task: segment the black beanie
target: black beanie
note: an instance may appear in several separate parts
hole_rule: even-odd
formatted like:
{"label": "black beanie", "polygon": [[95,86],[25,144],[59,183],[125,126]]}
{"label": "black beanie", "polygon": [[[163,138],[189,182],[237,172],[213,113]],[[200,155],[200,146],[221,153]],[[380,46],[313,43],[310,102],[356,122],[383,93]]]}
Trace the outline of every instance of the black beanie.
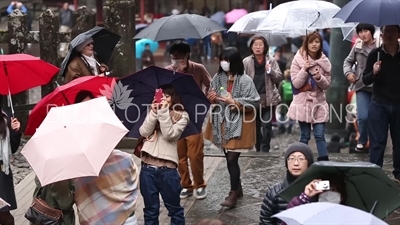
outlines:
{"label": "black beanie", "polygon": [[289,146],[286,151],[285,156],[285,164],[286,168],[288,167],[287,164],[287,160],[290,155],[295,152],[299,152],[303,154],[306,158],[308,162],[308,166],[310,166],[312,165],[314,161],[313,154],[311,148],[307,145],[303,143],[299,142],[295,142],[290,145]]}

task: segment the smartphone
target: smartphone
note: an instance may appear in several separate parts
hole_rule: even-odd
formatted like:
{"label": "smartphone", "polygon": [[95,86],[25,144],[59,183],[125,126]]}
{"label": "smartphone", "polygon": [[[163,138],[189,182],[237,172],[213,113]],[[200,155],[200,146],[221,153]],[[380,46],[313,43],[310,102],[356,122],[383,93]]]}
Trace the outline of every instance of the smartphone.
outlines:
{"label": "smartphone", "polygon": [[163,96],[163,90],[161,89],[156,89],[155,92],[155,101],[156,99],[155,103],[161,103],[161,100]]}
{"label": "smartphone", "polygon": [[329,180],[325,180],[327,181],[321,181],[316,183],[315,186],[316,190],[323,191],[330,190],[330,184]]}

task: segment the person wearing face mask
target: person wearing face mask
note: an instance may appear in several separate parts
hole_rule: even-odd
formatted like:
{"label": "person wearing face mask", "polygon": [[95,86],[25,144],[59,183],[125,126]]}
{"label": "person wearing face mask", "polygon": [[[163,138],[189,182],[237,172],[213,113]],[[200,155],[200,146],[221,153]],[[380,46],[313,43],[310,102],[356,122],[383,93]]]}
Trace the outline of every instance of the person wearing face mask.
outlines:
{"label": "person wearing face mask", "polygon": [[[207,197],[206,184],[203,177],[204,173],[204,140],[202,134],[195,134],[179,140],[177,145],[179,160],[179,165],[178,169],[181,180],[181,184],[183,188],[180,195],[182,199],[192,196],[194,194],[197,199],[203,199]],[[172,64],[166,67],[166,69],[180,72],[192,75],[201,90],[205,86],[205,93],[207,93],[210,86],[211,76],[203,65],[189,60],[191,49],[189,44],[183,41],[175,41],[170,47],[169,51]],[[190,176],[188,161],[189,158],[193,179],[193,184]]]}
{"label": "person wearing face mask", "polygon": [[[346,187],[344,180],[340,175],[332,174],[327,174],[323,176],[326,179],[317,179],[312,181],[305,187],[304,192],[299,195],[294,197],[288,204],[287,209],[304,204],[312,202],[328,202],[338,204],[344,204],[347,198],[347,194]],[[330,190],[324,191],[316,189],[316,184],[322,180],[329,180],[330,186]],[[286,223],[282,222],[281,225],[287,225]]]}
{"label": "person wearing face mask", "polygon": [[65,84],[79,77],[92,75],[99,76],[104,76],[105,71],[108,71],[108,67],[104,64],[99,63],[95,56],[94,49],[94,43],[92,38],[90,38],[85,41],[76,47],[74,50],[77,54],[69,63],[66,70],[65,77]]}
{"label": "person wearing face mask", "polygon": [[282,73],[276,60],[268,55],[269,46],[265,38],[261,36],[256,36],[251,40],[250,47],[252,54],[243,60],[245,71],[252,79],[261,98],[261,103],[259,109],[257,110],[256,123],[256,152],[269,152],[272,133],[272,118],[275,111],[275,106],[281,102],[281,97],[277,87],[283,78]]}
{"label": "person wearing face mask", "polygon": [[259,225],[279,225],[280,221],[276,218],[273,218],[272,216],[282,211],[286,210],[288,204],[285,200],[278,196],[279,193],[285,189],[309,168],[313,164],[314,160],[312,151],[309,146],[305,144],[300,142],[296,142],[291,144],[287,149],[285,155],[285,165],[287,169],[286,176],[283,181],[276,184],[270,187],[267,191],[262,204],[260,214],[260,220]]}
{"label": "person wearing face mask", "polygon": [[251,78],[245,74],[241,56],[237,48],[229,47],[222,51],[220,58],[220,66],[218,72],[213,78],[211,85],[212,89],[208,94],[208,98],[214,105],[204,134],[206,138],[222,149],[226,157],[230,180],[231,185],[229,194],[221,205],[230,208],[236,207],[237,199],[243,196],[243,192],[240,179],[240,169],[238,161],[241,153],[246,152],[253,148],[255,141],[255,122],[254,118],[256,109],[260,102],[260,97]]}

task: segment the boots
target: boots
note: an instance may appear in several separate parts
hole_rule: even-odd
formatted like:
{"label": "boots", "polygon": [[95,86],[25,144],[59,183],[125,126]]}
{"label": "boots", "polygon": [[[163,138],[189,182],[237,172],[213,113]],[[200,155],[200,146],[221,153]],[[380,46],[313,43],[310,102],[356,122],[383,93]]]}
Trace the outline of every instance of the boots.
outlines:
{"label": "boots", "polygon": [[235,208],[237,204],[238,192],[239,191],[230,191],[228,197],[226,197],[224,202],[219,205],[230,208]]}
{"label": "boots", "polygon": [[238,190],[236,191],[237,193],[237,197],[239,198],[243,197],[243,191],[241,183],[241,182],[240,180]]}

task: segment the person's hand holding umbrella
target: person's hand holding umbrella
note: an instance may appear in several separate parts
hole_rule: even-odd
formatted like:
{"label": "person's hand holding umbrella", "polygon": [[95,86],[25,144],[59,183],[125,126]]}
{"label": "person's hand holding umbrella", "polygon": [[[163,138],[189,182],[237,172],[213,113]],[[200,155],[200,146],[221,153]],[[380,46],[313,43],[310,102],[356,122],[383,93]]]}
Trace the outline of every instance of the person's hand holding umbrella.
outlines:
{"label": "person's hand holding umbrella", "polygon": [[16,132],[20,130],[20,123],[18,119],[16,118],[11,118],[11,126],[12,130],[16,131]]}

